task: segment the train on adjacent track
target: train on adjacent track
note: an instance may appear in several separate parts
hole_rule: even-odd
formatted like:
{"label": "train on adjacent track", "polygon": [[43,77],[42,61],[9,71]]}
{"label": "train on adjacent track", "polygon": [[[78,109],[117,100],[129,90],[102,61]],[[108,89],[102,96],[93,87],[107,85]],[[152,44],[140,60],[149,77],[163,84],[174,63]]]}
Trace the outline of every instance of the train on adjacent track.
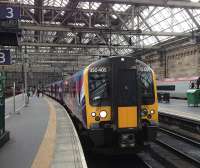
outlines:
{"label": "train on adjacent track", "polygon": [[198,76],[193,76],[195,77],[191,77],[173,78],[166,78],[162,80],[158,80],[157,83],[157,89],[159,93],[166,93],[170,94],[170,98],[183,99],[187,99],[187,94],[186,94],[189,89],[200,89],[200,77]]}
{"label": "train on adjacent track", "polygon": [[100,149],[103,150],[121,150],[128,151],[126,150],[136,151],[144,147],[156,138],[158,123],[158,105],[156,87],[156,79],[155,74],[149,66],[142,62],[131,57],[110,57],[94,62],[84,69],[78,72],[66,80],[58,81],[48,85],[45,89],[46,94],[54,98],[66,106],[69,110],[72,117],[75,120],[80,137],[83,139],[83,144],[88,148],[96,150]]}

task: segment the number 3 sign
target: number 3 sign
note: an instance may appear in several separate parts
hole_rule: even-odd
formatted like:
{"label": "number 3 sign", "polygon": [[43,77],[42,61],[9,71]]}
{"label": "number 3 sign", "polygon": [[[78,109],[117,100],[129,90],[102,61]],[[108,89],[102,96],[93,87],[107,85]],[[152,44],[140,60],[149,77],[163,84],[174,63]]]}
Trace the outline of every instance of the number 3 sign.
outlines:
{"label": "number 3 sign", "polygon": [[11,64],[11,62],[10,51],[8,50],[0,50],[0,65],[7,65]]}
{"label": "number 3 sign", "polygon": [[16,20],[20,18],[20,8],[16,6],[1,5],[0,6],[0,19],[12,19]]}

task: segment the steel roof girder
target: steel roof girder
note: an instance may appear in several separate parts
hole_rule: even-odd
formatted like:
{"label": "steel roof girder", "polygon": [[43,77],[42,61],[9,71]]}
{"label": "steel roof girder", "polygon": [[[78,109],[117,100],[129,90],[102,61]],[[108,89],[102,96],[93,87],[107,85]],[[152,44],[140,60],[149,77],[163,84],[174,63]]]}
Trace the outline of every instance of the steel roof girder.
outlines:
{"label": "steel roof girder", "polygon": [[179,8],[183,7],[181,8],[200,8],[200,3],[198,2],[185,1],[177,0],[166,0],[168,1],[164,0],[82,0],[80,1],[87,2],[85,1],[90,2],[95,2],[108,3],[112,3],[123,4],[132,5],[149,6],[157,6],[166,7]]}

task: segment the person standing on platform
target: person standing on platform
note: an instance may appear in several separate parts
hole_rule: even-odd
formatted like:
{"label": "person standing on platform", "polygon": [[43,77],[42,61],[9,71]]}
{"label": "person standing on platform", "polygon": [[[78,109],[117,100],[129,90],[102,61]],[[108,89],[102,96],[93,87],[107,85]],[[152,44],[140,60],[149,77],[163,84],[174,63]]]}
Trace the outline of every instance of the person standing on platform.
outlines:
{"label": "person standing on platform", "polygon": [[197,89],[199,89],[200,87],[200,76],[197,80]]}
{"label": "person standing on platform", "polygon": [[27,103],[29,103],[30,91],[29,89],[27,92],[27,99],[28,97]]}
{"label": "person standing on platform", "polygon": [[38,88],[37,92],[37,96],[39,99],[40,95],[40,90]]}

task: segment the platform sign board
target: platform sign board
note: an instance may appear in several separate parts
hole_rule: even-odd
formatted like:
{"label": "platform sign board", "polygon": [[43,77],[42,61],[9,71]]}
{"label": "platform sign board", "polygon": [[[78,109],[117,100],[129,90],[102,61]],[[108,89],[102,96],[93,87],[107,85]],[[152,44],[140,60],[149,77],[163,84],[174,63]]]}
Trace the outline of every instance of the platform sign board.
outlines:
{"label": "platform sign board", "polygon": [[0,50],[0,65],[10,65],[11,63],[11,58],[10,51],[8,50]]}
{"label": "platform sign board", "polygon": [[4,96],[5,90],[5,83],[6,77],[5,79],[5,74],[4,72],[0,72],[0,138],[3,133],[4,135],[5,129],[5,94]]}
{"label": "platform sign board", "polygon": [[20,7],[18,6],[14,6],[7,4],[0,4],[0,20],[10,19],[11,20],[16,20],[20,18]]}

